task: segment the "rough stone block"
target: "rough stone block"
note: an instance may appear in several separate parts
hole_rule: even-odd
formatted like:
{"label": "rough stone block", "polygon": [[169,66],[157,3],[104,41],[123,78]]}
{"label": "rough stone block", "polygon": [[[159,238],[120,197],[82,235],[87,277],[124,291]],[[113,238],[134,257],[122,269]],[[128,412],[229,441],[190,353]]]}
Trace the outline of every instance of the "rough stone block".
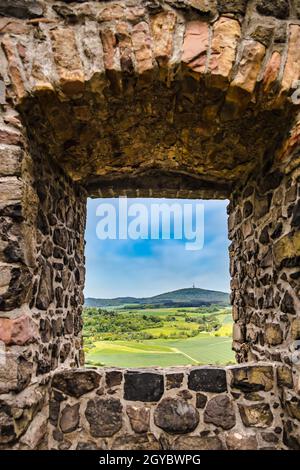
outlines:
{"label": "rough stone block", "polygon": [[105,377],[106,383],[109,388],[117,386],[121,384],[123,375],[121,371],[115,370],[111,370],[113,371],[107,371],[105,375]]}
{"label": "rough stone block", "polygon": [[280,19],[284,19],[288,18],[289,14],[289,1],[287,0],[258,0],[257,3],[256,8],[258,12],[259,13],[266,16],[273,16]]}
{"label": "rough stone block", "polygon": [[63,409],[61,415],[59,425],[60,423],[60,428],[63,433],[70,433],[72,432],[78,427],[80,418],[79,413],[80,404],[76,403],[75,405],[69,406],[71,405],[66,405]]}
{"label": "rough stone block", "polygon": [[32,374],[32,370],[33,366],[31,362],[30,362],[20,355],[16,350],[15,354],[12,349],[6,351],[4,347],[0,347],[0,394],[8,393],[12,391],[15,392],[19,392],[26,388],[30,382]]}
{"label": "rough stone block", "polygon": [[288,413],[291,418],[294,418],[300,421],[300,398],[291,392],[287,392],[285,395],[285,405]]}
{"label": "rough stone block", "polygon": [[295,318],[297,319],[292,320],[291,327],[291,333],[292,339],[296,340],[300,340],[300,320],[299,318]]}
{"label": "rough stone block", "polygon": [[293,375],[292,370],[289,366],[285,365],[283,365],[277,367],[277,380],[278,386],[283,387],[293,388]]}
{"label": "rough stone block", "polygon": [[96,398],[88,401],[87,407],[85,411],[85,416],[90,425],[90,432],[93,437],[110,437],[119,431],[122,427],[122,406],[120,400],[113,398]]}
{"label": "rough stone block", "polygon": [[274,372],[272,366],[257,365],[253,366],[252,365],[248,366],[236,366],[230,369],[232,376],[231,386],[234,388],[237,388],[245,392],[250,392],[263,390],[264,391],[269,391],[273,389],[274,383]]}
{"label": "rough stone block", "polygon": [[28,314],[23,314],[15,318],[0,318],[0,341],[2,341],[7,345],[20,345],[20,346],[31,343],[36,341],[38,337],[38,331],[36,325]]}
{"label": "rough stone block", "polygon": [[273,251],[276,264],[279,265],[284,261],[293,258],[300,257],[300,231],[286,235],[275,243],[273,247]]}
{"label": "rough stone block", "polygon": [[42,16],[44,10],[43,3],[37,0],[0,0],[0,15],[11,16],[22,19],[31,18],[36,18]]}
{"label": "rough stone block", "polygon": [[22,182],[16,177],[2,177],[0,180],[0,205],[7,205],[21,201],[23,193],[23,186]]}
{"label": "rough stone block", "polygon": [[0,144],[0,176],[19,176],[21,172],[21,164],[23,157],[23,151],[19,147],[15,146]]}
{"label": "rough stone block", "polygon": [[60,82],[60,85],[63,91],[67,96],[72,97],[79,95],[84,91],[84,74],[79,54],[77,48],[75,36],[73,29],[66,28],[59,28],[51,31],[51,35],[53,43],[54,57],[56,64]]}
{"label": "rough stone block", "polygon": [[127,450],[131,451],[140,450],[160,450],[161,446],[159,442],[153,434],[149,433],[140,436],[128,435],[123,435],[116,437],[112,444],[112,450]]}
{"label": "rough stone block", "polygon": [[159,401],[162,396],[164,392],[164,376],[158,373],[146,372],[141,372],[129,371],[125,373],[124,396],[125,400],[133,401],[154,402]]}
{"label": "rough stone block", "polygon": [[201,408],[201,409],[205,408],[205,406],[207,402],[207,396],[202,393],[197,393],[196,396],[196,408]]}
{"label": "rough stone block", "polygon": [[157,426],[169,433],[185,433],[192,432],[197,426],[199,422],[199,413],[193,406],[183,399],[173,398],[164,398],[159,404],[155,410],[154,415],[154,421]]}
{"label": "rough stone block", "polygon": [[254,434],[250,435],[245,434],[237,432],[232,432],[234,433],[229,433],[226,437],[226,443],[229,450],[257,450],[258,448],[258,444],[256,436]]}
{"label": "rough stone block", "polygon": [[151,26],[153,45],[153,52],[154,56],[159,63],[164,63],[168,61],[171,57],[173,48],[173,37],[177,18],[175,13],[171,11],[165,11],[154,16],[151,20]]}
{"label": "rough stone block", "polygon": [[137,433],[144,433],[149,431],[150,417],[150,408],[149,408],[145,406],[141,406],[137,407],[137,406],[130,405],[126,407],[126,412],[129,418],[132,429]]}
{"label": "rough stone block", "polygon": [[47,433],[48,427],[47,417],[45,413],[42,412],[37,415],[30,424],[25,434],[21,439],[21,443],[26,445],[30,450],[37,450],[40,443],[45,437]]}
{"label": "rough stone block", "polygon": [[295,81],[299,79],[300,73],[300,65],[297,59],[297,51],[300,47],[300,25],[290,25],[289,32],[289,44],[287,60],[286,60],[281,86],[281,93],[288,92],[292,88]]}
{"label": "rough stone block", "polygon": [[267,323],[265,329],[265,334],[266,340],[269,345],[276,346],[282,343],[283,339],[283,333],[281,325],[278,323]]}
{"label": "rough stone block", "polygon": [[273,421],[273,416],[269,404],[261,403],[257,404],[249,405],[238,405],[241,417],[243,423],[246,427],[265,428],[271,425]]}
{"label": "rough stone block", "polygon": [[209,29],[207,23],[198,21],[193,21],[187,24],[183,45],[182,62],[188,64],[186,65],[196,72],[203,73],[205,70],[207,54],[209,42]]}
{"label": "rough stone block", "polygon": [[223,17],[215,23],[213,27],[213,36],[211,46],[211,50],[209,62],[209,69],[211,73],[213,85],[222,88],[228,84],[231,70],[235,61],[237,46],[241,33],[241,29],[238,21],[228,18],[223,18]]}
{"label": "rough stone block", "polygon": [[170,374],[166,374],[166,387],[167,389],[180,388],[181,385],[183,380],[184,374],[182,373],[168,373]]}
{"label": "rough stone block", "polygon": [[64,370],[55,374],[52,380],[52,387],[53,387],[71,396],[78,398],[83,395],[95,389],[99,386],[101,375],[97,372],[93,370],[85,369],[79,369],[73,370]]}
{"label": "rough stone block", "polygon": [[236,423],[236,415],[234,407],[232,402],[227,395],[219,395],[209,400],[206,406],[204,414],[204,422],[213,424],[218,427],[228,430],[234,427]]}
{"label": "rough stone block", "polygon": [[214,368],[206,368],[202,368],[194,369],[190,372],[188,379],[188,386],[191,390],[208,392],[219,393],[227,391],[226,373],[224,369]]}
{"label": "rough stone block", "polygon": [[224,450],[222,443],[219,437],[215,436],[207,436],[203,437],[195,436],[178,436],[175,440],[172,446],[172,450]]}
{"label": "rough stone block", "polygon": [[248,0],[217,0],[218,7],[218,11],[221,13],[231,13],[244,15],[246,11]]}

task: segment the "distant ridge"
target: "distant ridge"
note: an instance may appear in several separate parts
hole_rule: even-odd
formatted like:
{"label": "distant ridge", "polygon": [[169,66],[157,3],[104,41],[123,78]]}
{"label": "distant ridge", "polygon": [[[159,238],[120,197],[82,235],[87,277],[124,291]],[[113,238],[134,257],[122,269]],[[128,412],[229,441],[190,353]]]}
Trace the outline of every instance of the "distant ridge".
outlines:
{"label": "distant ridge", "polygon": [[119,297],[111,299],[91,298],[85,298],[85,306],[94,307],[102,307],[126,305],[149,305],[172,306],[196,306],[216,304],[225,305],[229,305],[229,294],[224,292],[209,290],[198,288],[187,288],[165,293],[150,297],[139,298],[131,297]]}

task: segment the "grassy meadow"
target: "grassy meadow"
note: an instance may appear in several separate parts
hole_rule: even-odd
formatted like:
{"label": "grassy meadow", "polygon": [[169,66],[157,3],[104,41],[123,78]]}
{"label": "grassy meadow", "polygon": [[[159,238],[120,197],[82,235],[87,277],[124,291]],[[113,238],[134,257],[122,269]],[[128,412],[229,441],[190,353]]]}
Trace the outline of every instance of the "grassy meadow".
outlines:
{"label": "grassy meadow", "polygon": [[231,348],[232,322],[231,309],[227,307],[219,307],[215,306],[205,307],[159,308],[146,308],[132,309],[128,306],[106,309],[90,307],[84,309],[84,345],[87,365],[126,367],[176,366],[206,364],[226,364],[235,362],[234,354]]}

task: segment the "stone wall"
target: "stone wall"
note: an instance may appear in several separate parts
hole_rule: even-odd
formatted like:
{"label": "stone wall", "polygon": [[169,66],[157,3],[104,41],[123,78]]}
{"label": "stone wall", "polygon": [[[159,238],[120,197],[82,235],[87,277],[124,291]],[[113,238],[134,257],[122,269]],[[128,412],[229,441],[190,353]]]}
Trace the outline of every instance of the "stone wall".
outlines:
{"label": "stone wall", "polygon": [[229,215],[229,236],[232,241],[230,248],[231,263],[233,316],[235,321],[234,330],[234,345],[239,361],[263,360],[280,361],[291,364],[293,359],[293,343],[300,339],[299,319],[300,309],[300,240],[299,232],[300,220],[300,177],[297,154],[298,148],[294,146],[295,135],[299,130],[299,124],[291,134],[290,142],[276,152],[275,160],[265,159],[253,174],[234,192],[228,209]]}
{"label": "stone wall", "polygon": [[[41,148],[35,147],[33,131],[30,136],[30,145],[16,113],[7,108],[0,126],[0,244],[1,248],[0,257],[1,288],[0,295],[0,444],[8,445],[22,435],[37,412],[42,409],[47,401],[47,384],[50,372],[61,366],[78,367],[84,363],[81,336],[81,314],[83,299],[82,291],[84,282],[84,236],[86,201],[86,192],[72,182]],[[45,428],[45,414],[41,429]]]}
{"label": "stone wall", "polygon": [[[0,417],[0,448],[159,448],[234,448],[245,447],[300,448],[300,385],[297,346],[299,339],[299,274],[300,258],[299,227],[299,89],[300,6],[298,0],[203,0],[77,1],[0,0]],[[238,361],[259,361],[263,366],[241,365],[233,368],[165,371],[82,371],[81,310],[83,301],[85,204],[87,196],[127,196],[230,198],[229,221],[234,329],[234,345]]]}
{"label": "stone wall", "polygon": [[288,439],[291,444],[299,439],[300,353],[300,238],[299,234],[300,214],[300,180],[297,138],[300,124],[296,124],[284,146],[278,148],[274,159],[266,158],[258,167],[256,172],[234,192],[229,208],[229,236],[232,241],[230,248],[230,266],[234,325],[233,334],[233,346],[239,362],[268,360],[283,362],[285,368],[292,367],[294,375],[294,382],[284,386],[280,397],[283,408],[287,411],[288,419],[286,426]]}
{"label": "stone wall", "polygon": [[[50,405],[49,445],[50,449],[122,449],[126,450],[143,449],[203,450],[238,449],[285,449],[287,442],[287,437],[282,420],[283,412],[279,396],[283,386],[292,387],[293,379],[291,369],[280,364],[249,365],[231,366],[226,368],[214,367],[133,370],[95,369],[64,370],[53,375]],[[296,409],[292,402],[291,408]]]}

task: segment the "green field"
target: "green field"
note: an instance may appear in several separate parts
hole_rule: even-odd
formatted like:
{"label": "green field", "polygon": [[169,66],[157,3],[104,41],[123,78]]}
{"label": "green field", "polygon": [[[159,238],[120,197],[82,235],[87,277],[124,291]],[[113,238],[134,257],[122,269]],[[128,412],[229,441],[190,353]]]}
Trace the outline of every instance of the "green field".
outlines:
{"label": "green field", "polygon": [[197,337],[174,341],[170,340],[156,340],[141,342],[105,341],[95,343],[95,347],[91,350],[86,359],[88,364],[92,365],[103,364],[108,366],[131,367],[164,366],[196,365],[199,364],[225,364],[235,361],[233,352],[231,350],[231,338],[225,337],[206,336],[201,334]]}
{"label": "green field", "polygon": [[[204,364],[226,364],[235,362],[234,354],[231,348],[232,316],[229,308],[223,308],[212,314],[196,308],[177,309],[171,308],[149,309],[134,310],[120,309],[114,312],[134,320],[133,334],[135,339],[125,340],[120,339],[126,334],[130,334],[129,330],[133,325],[128,325],[126,331],[115,333],[115,339],[111,340],[112,332],[106,330],[95,333],[95,327],[88,329],[84,332],[86,348],[86,364],[91,365],[101,365],[123,367],[178,366]],[[146,320],[151,317],[157,317],[157,324],[152,327],[144,328],[142,322],[139,331],[136,326],[142,318]],[[199,331],[205,321],[206,328],[213,320],[214,327],[213,331]],[[147,335],[152,339],[136,339],[140,335]],[[101,324],[101,314],[97,319]],[[112,320],[114,328],[117,322]],[[94,324],[96,319],[92,317]]]}

